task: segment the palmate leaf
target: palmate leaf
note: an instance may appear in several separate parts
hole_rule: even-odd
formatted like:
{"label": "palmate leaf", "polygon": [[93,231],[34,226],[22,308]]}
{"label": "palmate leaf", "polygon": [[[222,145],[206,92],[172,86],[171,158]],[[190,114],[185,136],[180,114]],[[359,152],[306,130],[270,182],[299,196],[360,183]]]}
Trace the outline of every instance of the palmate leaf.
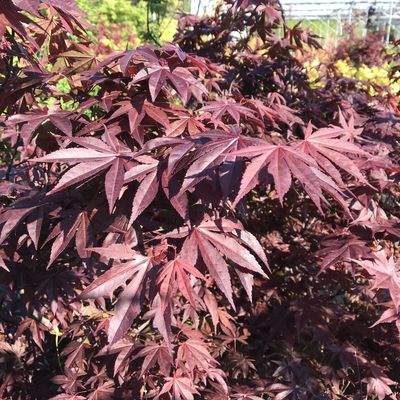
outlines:
{"label": "palmate leaf", "polygon": [[95,66],[99,61],[98,55],[96,54],[95,50],[90,50],[83,46],[79,46],[79,44],[76,44],[73,49],[67,51],[56,56],[64,59],[68,62],[69,66],[67,70],[69,75],[78,73],[83,70],[89,69]]}
{"label": "palmate leaf", "polygon": [[[200,256],[204,262],[210,274],[215,281],[218,287],[230,302],[233,308],[236,308],[233,301],[231,281],[229,270],[229,266],[222,255],[243,269],[239,274],[244,272],[248,274],[257,273],[265,277],[267,277],[261,266],[249,249],[261,259],[268,269],[268,265],[265,256],[256,238],[244,230],[241,224],[237,222],[224,219],[217,220],[206,220],[191,229],[184,227],[163,235],[163,238],[186,237],[180,253],[181,257],[187,262],[194,265]],[[251,299],[251,286],[245,286],[247,293]],[[247,233],[241,236],[237,234],[238,231]]]}
{"label": "palmate leaf", "polygon": [[[179,193],[182,194],[193,187],[207,177],[215,177],[214,171],[218,169],[218,182],[224,195],[229,195],[235,186],[234,183],[240,179],[241,167],[236,162],[238,157],[234,153],[240,150],[259,143],[259,140],[241,135],[239,129],[234,129],[228,132],[217,130],[208,131],[195,136],[185,144],[175,147],[171,153],[168,162],[168,169],[173,173],[178,172],[185,167],[187,168],[184,180]],[[184,158],[190,151],[191,153],[186,163]],[[179,164],[179,168],[175,167]]]}
{"label": "palmate leaf", "polygon": [[163,344],[151,343],[146,343],[146,345],[134,358],[144,358],[141,371],[142,376],[157,364],[166,377],[169,375],[173,364],[173,359],[171,355],[167,346]]}
{"label": "palmate leaf", "polygon": [[190,116],[179,116],[179,120],[172,122],[168,129],[166,129],[166,135],[170,137],[176,137],[181,135],[187,130],[190,136],[193,136],[205,130],[205,125],[194,117],[189,115]]}
{"label": "palmate leaf", "polygon": [[[143,300],[143,292],[145,288],[145,281],[148,273],[152,267],[152,263],[150,259],[139,254],[136,254],[131,261],[121,264],[116,264],[106,272],[90,284],[80,295],[81,299],[111,297],[117,288],[125,285],[126,281],[130,281],[118,298],[115,308],[115,314],[111,319],[108,334],[109,343],[111,345],[119,340],[124,336],[131,326],[135,319],[141,313],[141,304]],[[120,258],[116,248],[114,258]]]}
{"label": "palmate leaf", "polygon": [[141,70],[136,74],[131,83],[136,83],[144,80],[148,80],[149,91],[153,102],[156,100],[162,88],[166,86],[167,81],[171,82],[174,87],[184,102],[185,103],[188,101],[190,92],[188,81],[183,77],[179,67],[172,71],[170,69],[168,65],[163,65],[152,63]]}
{"label": "palmate leaf", "polygon": [[59,150],[42,157],[32,160],[38,162],[79,163],[63,174],[60,180],[57,184],[49,193],[49,194],[58,192],[72,185],[86,181],[107,170],[104,183],[106,195],[108,201],[110,213],[112,213],[115,203],[118,198],[124,182],[125,164],[127,159],[132,158],[133,154],[131,150],[123,145],[105,128],[105,134],[106,142],[94,137],[82,138],[76,138],[72,140],[86,148],[71,148]]}
{"label": "palmate leaf", "polygon": [[372,252],[366,245],[365,241],[360,240],[353,236],[349,235],[342,238],[338,237],[330,239],[326,239],[322,241],[320,249],[317,254],[322,257],[321,265],[322,271],[332,266],[338,262],[344,261],[364,259],[369,259],[373,258]]}
{"label": "palmate leaf", "polygon": [[363,380],[367,385],[367,395],[375,395],[379,400],[383,400],[388,397],[392,399],[396,398],[395,394],[389,386],[397,385],[397,383],[388,377],[381,368],[375,365],[371,365],[371,376],[364,378]]}
{"label": "palmate leaf", "polygon": [[52,382],[57,384],[63,389],[67,392],[75,392],[83,386],[79,379],[83,374],[82,370],[74,369],[65,369],[65,375],[57,375],[52,377]]}
{"label": "palmate leaf", "polygon": [[85,349],[88,349],[89,347],[88,343],[83,343],[76,341],[72,341],[66,346],[62,352],[62,355],[67,357],[65,361],[65,366],[69,371],[71,367],[76,367],[81,370],[83,369],[87,361],[85,357]]}
{"label": "palmate leaf", "polygon": [[203,109],[206,113],[207,112],[211,113],[213,120],[221,120],[228,115],[230,117],[238,124],[239,124],[241,117],[248,118],[256,118],[253,110],[243,105],[237,103],[231,99],[219,99],[221,100],[211,101],[206,104]]}
{"label": "palmate leaf", "polygon": [[389,292],[396,309],[398,312],[400,309],[400,267],[392,255],[388,259],[383,249],[381,251],[374,253],[374,260],[352,260],[366,270],[373,278],[373,289],[387,289]]}
{"label": "palmate leaf", "polygon": [[333,126],[328,128],[322,128],[312,133],[310,124],[305,133],[305,139],[296,146],[300,150],[304,153],[310,155],[327,174],[339,185],[343,187],[346,185],[343,182],[339,168],[343,171],[353,176],[361,182],[368,184],[361,172],[353,160],[349,158],[346,154],[354,156],[361,156],[364,158],[371,156],[358,146],[342,138],[347,132],[342,128]]}
{"label": "palmate leaf", "polygon": [[94,391],[89,394],[87,399],[90,400],[112,400],[114,397],[114,385],[115,385],[113,381],[107,381],[97,387]]}
{"label": "palmate leaf", "polygon": [[266,172],[272,176],[280,202],[283,203],[284,196],[288,191],[292,184],[292,177],[295,177],[302,185],[304,189],[322,213],[321,202],[327,203],[322,191],[327,192],[347,210],[347,205],[339,188],[331,178],[321,172],[318,168],[317,162],[310,156],[297,150],[293,146],[279,145],[275,145],[268,143],[262,145],[252,146],[232,154],[243,156],[252,159],[243,174],[239,192],[234,202],[234,206],[251,190],[260,182],[260,172]]}
{"label": "palmate leaf", "polygon": [[[188,56],[177,46],[167,44],[160,49],[149,46],[142,46],[135,50],[128,51],[119,55],[112,57],[103,64],[105,65],[119,60],[121,69],[125,75],[133,75],[132,83],[137,83],[147,79],[148,86],[152,101],[154,102],[162,89],[166,87],[168,81],[181,98],[185,104],[192,94],[201,103],[203,95],[208,92],[199,79],[192,74],[193,69],[202,69],[204,65],[200,65],[196,58]],[[186,68],[189,64],[192,68]]]}
{"label": "palmate leaf", "polygon": [[259,99],[255,99],[251,98],[253,99],[246,99],[245,104],[249,106],[249,108],[255,111],[258,116],[261,120],[266,120],[272,124],[277,127],[276,123],[276,119],[280,118],[281,117],[277,111],[276,111],[272,108],[266,103]]}
{"label": "palmate leaf", "polygon": [[176,374],[172,377],[166,378],[166,382],[159,393],[157,398],[164,394],[169,393],[170,399],[177,400],[194,400],[194,394],[200,394],[195,388],[192,381],[188,378],[180,374]]}
{"label": "palmate leaf", "polygon": [[195,278],[205,280],[204,276],[194,267],[181,259],[177,258],[163,265],[157,277],[156,282],[157,293],[152,302],[152,308],[154,312],[154,319],[153,324],[162,334],[169,352],[172,353],[171,334],[171,327],[173,319],[173,313],[174,303],[176,296],[177,289],[186,298],[195,310],[196,306],[194,299],[194,293],[193,284],[190,280],[190,275]]}
{"label": "palmate leaf", "polygon": [[210,368],[217,365],[216,361],[210,354],[205,343],[198,338],[189,338],[179,346],[177,354],[178,365],[186,366],[190,371],[194,371],[197,368],[202,369],[206,371]]}
{"label": "palmate leaf", "polygon": [[44,333],[43,326],[41,326],[39,322],[31,318],[27,318],[22,322],[21,322],[15,334],[17,337],[21,335],[24,331],[29,330],[32,336],[32,338],[36,345],[43,351]]}
{"label": "palmate leaf", "polygon": [[192,291],[192,284],[190,283],[189,274],[190,274],[199,279],[205,280],[203,274],[194,267],[183,260],[177,258],[164,265],[156,280],[160,288],[160,292],[165,294],[168,292],[173,292],[177,288],[188,301],[194,306],[194,303]]}

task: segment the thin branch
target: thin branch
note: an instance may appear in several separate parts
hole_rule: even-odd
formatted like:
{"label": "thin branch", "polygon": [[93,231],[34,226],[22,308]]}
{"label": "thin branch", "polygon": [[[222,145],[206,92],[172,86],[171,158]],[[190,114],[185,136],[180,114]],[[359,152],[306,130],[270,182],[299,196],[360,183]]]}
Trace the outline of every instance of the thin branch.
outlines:
{"label": "thin branch", "polygon": [[160,46],[160,43],[151,31],[150,26],[150,1],[152,0],[147,0],[147,15],[146,28],[147,34],[152,41],[158,46]]}

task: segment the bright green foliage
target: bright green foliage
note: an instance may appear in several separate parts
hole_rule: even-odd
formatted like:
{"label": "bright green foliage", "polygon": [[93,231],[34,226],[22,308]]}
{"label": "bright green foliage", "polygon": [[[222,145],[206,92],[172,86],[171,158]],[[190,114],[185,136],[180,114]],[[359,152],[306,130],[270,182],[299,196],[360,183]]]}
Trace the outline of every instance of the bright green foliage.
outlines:
{"label": "bright green foliage", "polygon": [[[162,42],[171,40],[176,29],[177,21],[175,17],[177,10],[184,10],[188,8],[188,4],[187,0],[147,0],[78,0],[77,2],[83,11],[87,12],[89,21],[96,26],[103,23],[106,28],[112,25],[119,25],[120,29],[115,33],[119,34],[125,43],[128,37],[128,32],[134,32],[138,38],[138,41],[146,42],[155,40]],[[106,45],[113,45],[107,41]]]}

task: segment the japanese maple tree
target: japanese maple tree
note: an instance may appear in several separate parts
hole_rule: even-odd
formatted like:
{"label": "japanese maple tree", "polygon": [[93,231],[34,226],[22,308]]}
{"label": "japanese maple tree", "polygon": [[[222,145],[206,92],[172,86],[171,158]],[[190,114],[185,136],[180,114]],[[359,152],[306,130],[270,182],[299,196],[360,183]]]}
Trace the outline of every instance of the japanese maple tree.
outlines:
{"label": "japanese maple tree", "polygon": [[6,399],[249,399],[286,399],[397,398],[400,388],[398,371],[400,319],[399,200],[398,96],[375,96],[330,74],[318,88],[310,84],[297,55],[319,45],[316,37],[299,26],[288,27],[275,0],[225,0],[210,17],[181,16],[175,43],[158,47],[149,45],[105,55],[88,38],[89,25],[73,0],[0,0],[0,129],[4,150],[0,189],[1,206],[0,223],[0,397]]}

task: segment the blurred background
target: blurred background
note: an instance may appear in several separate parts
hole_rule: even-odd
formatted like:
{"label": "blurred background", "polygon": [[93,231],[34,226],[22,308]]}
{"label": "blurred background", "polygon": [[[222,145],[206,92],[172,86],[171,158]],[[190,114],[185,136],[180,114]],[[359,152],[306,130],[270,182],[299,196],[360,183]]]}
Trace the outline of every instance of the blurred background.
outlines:
{"label": "blurred background", "polygon": [[[160,43],[172,40],[176,30],[178,22],[176,16],[181,13],[189,13],[191,9],[191,0],[81,0],[77,0],[78,5],[88,16],[89,21],[94,25],[97,38],[106,47],[120,48],[126,46],[138,45],[147,42],[156,42]],[[201,8],[201,13],[205,9]]]}
{"label": "blurred background", "polygon": [[[200,16],[213,14],[217,0],[77,0],[80,7],[88,14],[91,21],[104,35],[103,41],[105,45],[118,45],[125,41],[141,43],[153,40],[161,42],[172,40],[177,24],[176,15],[182,13]],[[281,0],[280,3],[287,22],[294,25],[302,20],[302,27],[309,27],[315,33],[320,36],[324,43],[332,43],[337,44],[339,40],[345,37],[350,33],[356,36],[366,36],[371,33],[378,36],[381,41],[388,43],[398,40],[400,28],[400,0],[294,0]]]}
{"label": "blurred background", "polygon": [[324,40],[337,42],[343,35],[351,29],[355,35],[364,36],[370,33],[378,34],[382,40],[388,43],[398,37],[400,16],[399,11],[400,1],[388,0],[371,1],[367,0],[337,0],[333,1],[325,0],[282,0],[281,4],[287,19],[293,21],[304,21],[305,25],[312,27],[313,31],[323,38]]}

